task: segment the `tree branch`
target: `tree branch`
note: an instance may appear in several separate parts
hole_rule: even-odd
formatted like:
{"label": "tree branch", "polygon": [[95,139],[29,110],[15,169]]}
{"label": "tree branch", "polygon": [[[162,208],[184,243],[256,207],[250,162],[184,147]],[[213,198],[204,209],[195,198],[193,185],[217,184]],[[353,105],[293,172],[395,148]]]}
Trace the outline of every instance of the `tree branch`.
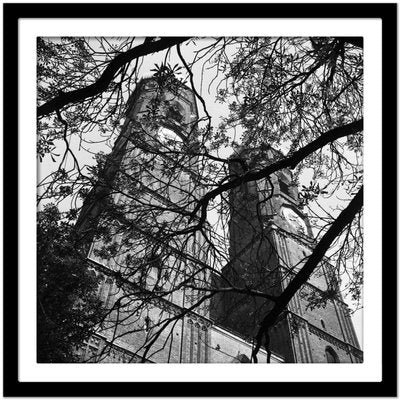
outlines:
{"label": "tree branch", "polygon": [[214,198],[224,192],[240,185],[246,182],[257,180],[268,176],[282,169],[287,168],[293,169],[305,158],[314,152],[328,144],[342,137],[348,136],[362,131],[363,127],[363,118],[354,122],[333,129],[323,134],[315,140],[294,153],[290,156],[276,162],[260,170],[253,172],[248,172],[237,178],[231,180],[206,194],[197,204],[192,213],[191,220],[195,217],[196,213],[201,209],[200,223],[204,222],[206,218],[208,203]]}
{"label": "tree branch", "polygon": [[145,43],[118,55],[110,62],[98,80],[94,83],[86,87],[68,92],[60,92],[56,97],[40,106],[37,109],[37,118],[42,117],[62,108],[63,107],[69,104],[79,102],[96,95],[107,89],[108,86],[119,69],[131,61],[139,57],[143,56],[166,49],[190,39],[187,37],[168,37],[155,41],[145,41]]}
{"label": "tree branch", "polygon": [[[363,203],[363,186],[359,191],[346,208],[340,214],[319,242],[303,267],[290,282],[286,288],[276,300],[274,306],[264,318],[256,337],[256,345],[253,351],[253,355],[256,355],[261,346],[261,342],[265,332],[276,323],[278,317],[285,309],[295,293],[306,283],[321,261],[326,252],[330,247],[335,239],[339,236],[346,226],[352,222],[354,218],[361,210]],[[256,357],[252,358],[256,361]]]}

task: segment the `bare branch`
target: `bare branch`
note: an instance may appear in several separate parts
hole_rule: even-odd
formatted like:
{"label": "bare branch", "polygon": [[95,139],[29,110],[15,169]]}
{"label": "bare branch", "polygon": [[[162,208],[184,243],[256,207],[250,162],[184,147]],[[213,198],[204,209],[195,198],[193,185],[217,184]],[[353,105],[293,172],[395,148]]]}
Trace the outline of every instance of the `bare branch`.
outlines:
{"label": "bare branch", "polygon": [[207,208],[210,201],[217,196],[224,192],[240,185],[246,182],[253,181],[266,177],[282,169],[287,168],[294,169],[296,165],[309,155],[328,144],[342,137],[348,136],[362,131],[363,127],[363,119],[333,129],[323,134],[315,140],[294,153],[290,156],[285,158],[262,169],[254,172],[249,172],[224,184],[206,194],[199,202],[192,213],[192,219],[194,218],[197,212],[201,209],[201,215],[199,224],[203,223],[206,218]]}
{"label": "bare branch", "polygon": [[106,89],[119,69],[131,61],[139,57],[163,50],[167,49],[179,43],[181,43],[189,39],[188,37],[170,37],[166,38],[163,38],[157,41],[148,41],[115,57],[108,65],[99,79],[94,83],[84,88],[75,90],[70,92],[62,92],[56,97],[37,108],[37,117],[39,118],[49,114],[69,104],[79,102],[98,94]]}

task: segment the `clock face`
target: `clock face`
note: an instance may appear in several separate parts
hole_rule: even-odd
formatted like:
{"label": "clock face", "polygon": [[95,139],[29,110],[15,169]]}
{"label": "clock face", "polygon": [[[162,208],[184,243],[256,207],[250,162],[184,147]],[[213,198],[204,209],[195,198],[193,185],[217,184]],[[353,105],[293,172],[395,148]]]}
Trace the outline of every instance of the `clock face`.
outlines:
{"label": "clock face", "polygon": [[[166,143],[168,140],[172,140],[176,142],[182,142],[182,140],[180,136],[175,132],[172,130],[165,127],[161,127],[158,131],[158,138],[162,143]],[[173,143],[170,144],[173,145]]]}
{"label": "clock face", "polygon": [[297,232],[302,234],[306,234],[307,230],[307,227],[302,217],[289,207],[287,207],[283,206],[281,209],[280,214]]}

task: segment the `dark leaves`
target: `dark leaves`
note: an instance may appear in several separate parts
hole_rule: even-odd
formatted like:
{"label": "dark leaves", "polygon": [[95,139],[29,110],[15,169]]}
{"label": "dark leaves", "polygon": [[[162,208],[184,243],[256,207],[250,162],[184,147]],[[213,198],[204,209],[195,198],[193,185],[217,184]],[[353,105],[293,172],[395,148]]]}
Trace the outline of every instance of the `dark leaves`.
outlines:
{"label": "dark leaves", "polygon": [[[37,299],[38,303],[37,326],[37,362],[75,362],[74,347],[80,344],[92,334],[94,326],[100,321],[103,312],[96,294],[98,283],[96,277],[90,274],[85,255],[79,251],[79,243],[70,224],[62,219],[59,211],[54,205],[47,205],[44,210],[38,213],[37,238],[38,242],[37,263]],[[67,215],[67,220],[75,219],[77,210],[71,210]]]}

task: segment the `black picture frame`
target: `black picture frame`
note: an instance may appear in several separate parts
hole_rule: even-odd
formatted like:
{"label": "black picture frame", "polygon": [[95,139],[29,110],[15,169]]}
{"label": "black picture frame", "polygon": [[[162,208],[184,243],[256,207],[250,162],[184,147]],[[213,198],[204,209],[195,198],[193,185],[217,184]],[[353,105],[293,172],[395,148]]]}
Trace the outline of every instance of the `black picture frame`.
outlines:
{"label": "black picture frame", "polygon": [[[397,102],[396,98],[397,46],[397,4],[350,4],[303,4],[299,3],[247,4],[110,4],[103,3],[97,4],[25,4],[9,3],[3,5],[4,117],[3,135],[4,139],[3,157],[4,187],[3,213],[4,217],[3,299],[4,309],[3,376],[5,397],[29,397],[33,396],[54,397],[84,396],[97,397],[138,396],[166,396],[170,397],[211,396],[277,397],[300,396],[314,397],[353,396],[361,397],[380,396],[396,396],[397,392],[396,265],[396,228],[394,224],[397,204],[396,189],[396,161],[397,153],[396,122]],[[383,289],[383,340],[382,344],[383,366],[381,382],[180,382],[178,376],[176,382],[29,382],[21,382],[18,378],[18,282],[18,254],[22,249],[22,243],[18,248],[18,226],[22,226],[18,216],[18,143],[22,138],[18,136],[18,51],[18,21],[22,18],[126,18],[131,16],[137,18],[151,17],[156,18],[260,18],[264,16],[270,18],[377,18],[382,20],[383,100],[382,118],[383,124],[383,205]]]}

